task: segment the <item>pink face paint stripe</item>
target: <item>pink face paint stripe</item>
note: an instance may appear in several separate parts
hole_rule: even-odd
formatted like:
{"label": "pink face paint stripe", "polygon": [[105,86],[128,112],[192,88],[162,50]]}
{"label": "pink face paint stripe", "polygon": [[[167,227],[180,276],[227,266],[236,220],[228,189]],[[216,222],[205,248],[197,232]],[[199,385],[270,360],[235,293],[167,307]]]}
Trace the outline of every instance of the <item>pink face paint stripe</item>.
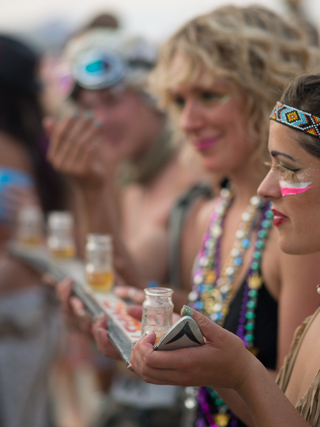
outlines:
{"label": "pink face paint stripe", "polygon": [[308,186],[308,187],[303,188],[299,188],[293,189],[295,188],[287,188],[279,187],[281,188],[281,192],[282,196],[293,195],[299,194],[304,192],[312,188],[312,186]]}
{"label": "pink face paint stripe", "polygon": [[290,195],[294,195],[302,193],[312,188],[311,182],[303,183],[288,183],[284,181],[280,181],[280,187],[282,196]]}

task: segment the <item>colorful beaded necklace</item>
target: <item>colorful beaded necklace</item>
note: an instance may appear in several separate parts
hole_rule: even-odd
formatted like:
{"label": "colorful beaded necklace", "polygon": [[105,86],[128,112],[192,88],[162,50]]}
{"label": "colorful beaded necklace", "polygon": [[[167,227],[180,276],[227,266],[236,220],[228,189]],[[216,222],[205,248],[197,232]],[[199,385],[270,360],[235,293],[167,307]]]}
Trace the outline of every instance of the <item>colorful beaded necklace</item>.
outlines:
{"label": "colorful beaded necklace", "polygon": [[[262,279],[260,273],[260,267],[263,249],[271,227],[273,215],[270,209],[270,204],[256,196],[252,197],[247,211],[242,214],[242,221],[236,235],[236,240],[225,268],[221,273],[219,259],[224,219],[233,199],[231,191],[223,189],[215,204],[208,231],[204,238],[203,244],[194,271],[194,286],[189,298],[193,307],[217,323],[222,325],[228,312],[232,291],[232,286],[240,271],[245,253],[251,244],[252,233],[258,228],[252,260],[246,279],[237,331],[237,335],[242,339],[246,347],[256,355],[257,351],[254,346],[255,312],[257,304],[259,290],[262,284]],[[230,421],[230,426],[237,426],[237,420],[232,414],[228,412],[228,408],[211,387],[199,388],[198,395],[198,402],[201,413],[196,423],[196,427],[203,427],[208,424],[212,427],[226,427]],[[213,400],[218,412],[212,416],[208,401],[209,397]]]}

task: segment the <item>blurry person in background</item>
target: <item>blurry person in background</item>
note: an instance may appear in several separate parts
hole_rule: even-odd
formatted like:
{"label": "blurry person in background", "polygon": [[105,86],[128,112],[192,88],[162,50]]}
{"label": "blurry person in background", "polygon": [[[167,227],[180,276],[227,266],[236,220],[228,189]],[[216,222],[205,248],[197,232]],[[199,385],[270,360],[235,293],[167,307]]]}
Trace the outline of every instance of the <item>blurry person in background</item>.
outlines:
{"label": "blurry person in background", "polygon": [[7,254],[7,244],[15,235],[17,218],[22,208],[32,205],[38,207],[44,215],[54,209],[62,209],[65,205],[66,196],[61,177],[55,172],[46,160],[47,140],[42,126],[43,112],[40,103],[41,84],[38,78],[38,57],[29,46],[11,37],[0,34],[0,226],[0,414],[0,426],[5,427],[18,427],[22,426],[43,427],[52,426],[49,411],[48,386],[52,364],[57,350],[59,330],[59,316],[56,302],[51,292],[42,284],[40,275]]}
{"label": "blurry person in background", "polygon": [[[153,45],[138,37],[130,37],[123,33],[114,31],[93,30],[74,38],[66,49],[66,56],[70,61],[74,82],[69,99],[75,103],[74,109],[57,122],[47,119],[47,128],[51,138],[48,157],[53,166],[71,182],[78,201],[78,211],[83,214],[87,232],[112,233],[115,250],[115,267],[126,283],[141,288],[152,280],[161,283],[168,283],[169,257],[169,217],[171,209],[180,196],[195,185],[208,180],[196,156],[188,158],[186,149],[181,140],[176,140],[171,130],[165,113],[157,107],[156,100],[147,93],[147,78],[156,61],[157,51]],[[185,288],[185,296],[189,290],[191,263],[183,262],[187,269],[181,272],[181,286]],[[197,244],[182,247],[183,255],[190,259],[194,258]],[[206,185],[205,197],[198,199],[188,214],[188,221],[196,210],[201,200],[207,200],[210,191]]]}
{"label": "blurry person in background", "polygon": [[105,11],[93,16],[92,18],[77,28],[64,41],[63,45],[56,49],[48,49],[43,52],[40,65],[40,70],[41,78],[44,83],[44,89],[42,93],[42,98],[48,115],[54,115],[59,114],[59,108],[61,104],[61,100],[69,89],[69,77],[65,62],[62,54],[64,46],[68,44],[70,40],[92,29],[102,29],[117,30],[122,26],[119,18],[116,14],[110,13]]}
{"label": "blurry person in background", "polygon": [[105,12],[103,12],[95,16],[83,27],[83,31],[87,31],[92,29],[94,28],[115,29],[115,30],[120,28],[121,27],[119,19],[117,16],[111,13]]}

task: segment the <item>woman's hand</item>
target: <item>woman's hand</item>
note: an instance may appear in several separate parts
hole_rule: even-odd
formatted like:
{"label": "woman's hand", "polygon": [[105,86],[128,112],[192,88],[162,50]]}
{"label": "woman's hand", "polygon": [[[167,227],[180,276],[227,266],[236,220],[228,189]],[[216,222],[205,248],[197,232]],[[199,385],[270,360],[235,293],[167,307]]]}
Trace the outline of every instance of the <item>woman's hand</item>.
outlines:
{"label": "woman's hand", "polygon": [[65,279],[57,283],[53,277],[49,274],[45,274],[42,279],[45,284],[49,285],[54,287],[57,295],[61,303],[63,312],[67,323],[70,327],[75,327],[84,333],[91,334],[92,320],[90,316],[86,313],[85,308],[81,300],[76,297],[72,295],[72,279]]}
{"label": "woman's hand", "polygon": [[132,287],[131,287],[123,285],[115,287],[113,291],[115,295],[122,299],[126,300],[130,300],[132,302],[136,304],[142,304],[145,298],[145,294],[143,290]]}
{"label": "woman's hand", "polygon": [[[92,332],[93,334],[98,348],[101,353],[108,357],[120,359],[120,356],[118,352],[111,343],[108,337],[107,330],[107,316],[105,315],[100,318],[96,320],[92,328]],[[128,314],[133,317],[140,321],[142,317],[142,306],[137,304],[141,304],[144,299],[144,292],[138,289],[132,287],[124,286],[119,286],[114,288],[114,294],[120,298],[131,301],[136,305],[128,305],[127,310]]]}
{"label": "woman's hand", "polygon": [[116,359],[121,359],[120,354],[110,341],[108,337],[107,328],[108,323],[106,314],[101,317],[95,320],[92,327],[92,331],[98,350],[104,355],[111,358]]}
{"label": "woman's hand", "polygon": [[48,159],[55,169],[59,172],[67,176],[77,183],[88,186],[93,185],[98,185],[103,183],[106,168],[102,161],[103,153],[101,149],[101,125],[99,121],[94,120],[91,112],[81,113],[75,111],[73,115],[68,115],[58,122],[54,122],[51,118],[47,118],[44,124],[47,132],[50,138],[50,144],[48,152]]}
{"label": "woman's hand", "polygon": [[253,356],[245,347],[240,338],[217,325],[199,313],[184,306],[181,313],[183,315],[190,314],[197,323],[206,339],[206,343],[202,346],[171,351],[154,351],[153,346],[155,342],[155,334],[151,333],[143,337],[135,344],[131,354],[131,364],[135,373],[150,383],[189,386],[207,386],[229,388],[237,390],[248,373]]}

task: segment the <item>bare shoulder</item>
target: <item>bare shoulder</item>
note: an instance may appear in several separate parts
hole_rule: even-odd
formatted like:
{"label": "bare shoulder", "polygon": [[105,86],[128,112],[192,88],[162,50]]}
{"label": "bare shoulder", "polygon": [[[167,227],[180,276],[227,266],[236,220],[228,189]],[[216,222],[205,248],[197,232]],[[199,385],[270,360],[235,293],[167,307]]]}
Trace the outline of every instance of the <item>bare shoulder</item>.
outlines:
{"label": "bare shoulder", "polygon": [[31,166],[26,151],[18,140],[3,132],[0,132],[0,144],[1,158],[0,165],[3,167],[10,167],[18,169],[30,173],[31,171]]}

